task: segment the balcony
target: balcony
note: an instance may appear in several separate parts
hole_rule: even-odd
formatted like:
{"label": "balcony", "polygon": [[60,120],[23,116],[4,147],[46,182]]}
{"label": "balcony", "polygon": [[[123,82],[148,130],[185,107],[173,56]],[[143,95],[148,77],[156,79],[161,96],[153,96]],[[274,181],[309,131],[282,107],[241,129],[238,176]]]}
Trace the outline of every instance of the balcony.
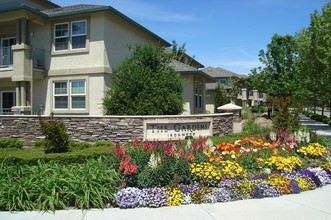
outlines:
{"label": "balcony", "polygon": [[[14,60],[13,56],[14,54],[11,46],[7,46],[9,47],[0,47],[0,68],[13,68]],[[32,50],[33,66],[34,68],[43,69],[45,68],[45,50],[39,48],[35,48]]]}
{"label": "balcony", "polygon": [[13,52],[11,48],[11,46],[7,46],[9,47],[0,47],[0,68],[9,68],[13,66]]}

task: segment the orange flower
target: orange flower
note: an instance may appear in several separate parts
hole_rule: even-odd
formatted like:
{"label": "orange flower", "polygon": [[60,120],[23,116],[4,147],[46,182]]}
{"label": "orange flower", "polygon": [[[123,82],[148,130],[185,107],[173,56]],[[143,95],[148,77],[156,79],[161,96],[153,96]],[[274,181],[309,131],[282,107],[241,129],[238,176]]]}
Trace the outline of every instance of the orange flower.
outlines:
{"label": "orange flower", "polygon": [[215,162],[220,162],[221,160],[221,158],[220,157],[216,157],[215,160]]}
{"label": "orange flower", "polygon": [[209,162],[213,162],[215,160],[212,156],[210,159],[209,157]]}

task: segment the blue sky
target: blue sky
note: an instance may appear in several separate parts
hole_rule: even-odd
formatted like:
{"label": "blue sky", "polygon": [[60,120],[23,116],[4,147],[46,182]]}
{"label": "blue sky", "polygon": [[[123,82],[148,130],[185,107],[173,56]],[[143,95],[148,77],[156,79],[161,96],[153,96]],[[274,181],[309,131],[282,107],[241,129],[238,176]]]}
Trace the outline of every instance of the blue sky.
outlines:
{"label": "blue sky", "polygon": [[329,2],[329,0],[208,0],[204,1],[198,0],[53,0],[51,1],[62,6],[77,4],[91,4],[110,5],[121,12],[150,30],[169,42],[176,40],[179,45],[186,43],[186,51],[188,55],[194,56],[201,63],[206,66],[221,67],[240,74],[248,74],[252,68],[257,67],[261,65],[258,60],[258,54],[261,49],[265,49],[267,44],[271,41],[271,37],[276,33],[283,35],[288,34],[293,35],[304,27],[308,27],[310,22],[310,14],[316,10],[320,12],[323,6]]}

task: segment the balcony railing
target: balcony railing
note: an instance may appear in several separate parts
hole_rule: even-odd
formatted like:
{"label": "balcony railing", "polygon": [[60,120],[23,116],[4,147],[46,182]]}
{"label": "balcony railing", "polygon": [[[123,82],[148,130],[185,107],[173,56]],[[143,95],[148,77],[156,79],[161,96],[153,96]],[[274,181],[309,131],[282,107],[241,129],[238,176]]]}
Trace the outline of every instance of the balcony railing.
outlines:
{"label": "balcony railing", "polygon": [[0,115],[13,115],[12,109],[10,108],[4,108],[0,109]]}
{"label": "balcony railing", "polygon": [[[4,68],[13,67],[13,51],[11,48],[11,46],[7,47],[0,47],[0,68]],[[45,68],[45,50],[37,48],[34,48],[32,51],[33,63],[33,67],[36,68]]]}
{"label": "balcony railing", "polygon": [[32,50],[33,62],[33,67],[38,68],[45,68],[45,50],[37,48],[35,48]]}
{"label": "balcony railing", "polygon": [[14,66],[13,65],[13,52],[10,46],[8,47],[0,47],[0,68],[5,68]]}

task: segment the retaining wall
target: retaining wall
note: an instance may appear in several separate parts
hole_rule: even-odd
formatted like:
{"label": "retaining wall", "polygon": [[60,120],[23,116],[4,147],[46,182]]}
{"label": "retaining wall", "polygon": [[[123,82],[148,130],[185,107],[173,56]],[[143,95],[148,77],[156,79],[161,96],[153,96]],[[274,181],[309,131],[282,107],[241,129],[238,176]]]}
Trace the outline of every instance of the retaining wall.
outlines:
{"label": "retaining wall", "polygon": [[[63,121],[67,128],[67,132],[70,136],[70,140],[93,142],[100,140],[108,140],[114,142],[124,143],[131,142],[136,138],[141,141],[144,137],[144,121],[148,120],[169,119],[173,121],[192,120],[210,119],[212,122],[212,136],[222,136],[233,132],[233,120],[234,118],[232,113],[223,113],[221,114],[187,115],[165,116],[54,116],[55,119]],[[0,138],[18,138],[24,141],[25,146],[30,146],[33,141],[41,137],[39,121],[38,116],[30,116],[2,115],[0,118]],[[47,118],[49,117],[43,116],[41,118]]]}

